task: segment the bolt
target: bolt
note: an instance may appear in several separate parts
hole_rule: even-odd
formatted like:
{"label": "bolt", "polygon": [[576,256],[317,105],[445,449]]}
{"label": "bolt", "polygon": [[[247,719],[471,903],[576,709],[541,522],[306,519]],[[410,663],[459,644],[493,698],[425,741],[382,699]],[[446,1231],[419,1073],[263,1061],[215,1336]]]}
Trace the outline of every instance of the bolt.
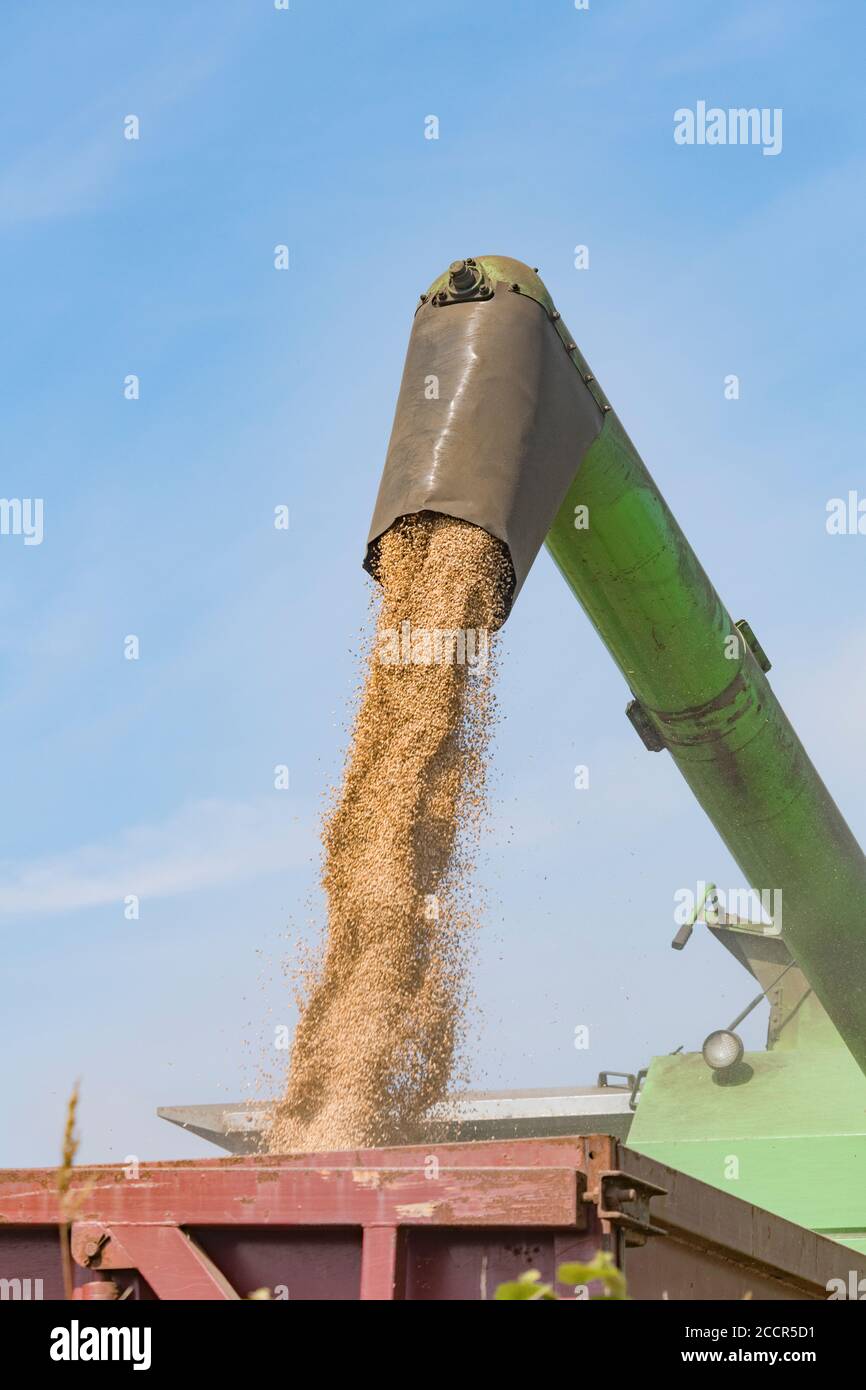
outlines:
{"label": "bolt", "polygon": [[89,1266],[96,1258],[107,1243],[110,1237],[104,1233],[98,1237],[87,1241],[83,1247],[82,1262],[85,1266]]}
{"label": "bolt", "polygon": [[515,282],[510,285],[511,291],[517,293],[521,293],[521,287],[519,283]]}
{"label": "bolt", "polygon": [[586,384],[591,383],[594,379],[593,374],[588,373],[583,377]]}
{"label": "bolt", "polygon": [[552,321],[558,321],[561,316],[558,310],[553,309],[550,316]]}
{"label": "bolt", "polygon": [[420,295],[420,303],[426,303],[428,296],[427,292]]}
{"label": "bolt", "polygon": [[472,265],[464,260],[459,260],[452,263],[450,267],[450,282],[457,291],[465,291],[471,288],[476,281],[477,277]]}

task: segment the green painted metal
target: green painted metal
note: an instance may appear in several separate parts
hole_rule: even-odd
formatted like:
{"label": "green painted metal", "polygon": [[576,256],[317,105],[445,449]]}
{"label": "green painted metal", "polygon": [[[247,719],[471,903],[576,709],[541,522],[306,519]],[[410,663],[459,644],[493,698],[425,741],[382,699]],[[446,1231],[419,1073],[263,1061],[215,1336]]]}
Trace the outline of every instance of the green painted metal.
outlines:
{"label": "green painted metal", "polygon": [[866,1082],[846,1048],[748,1053],[728,1084],[708,1069],[699,1053],[655,1058],[650,1068],[628,1140],[630,1147],[699,1179],[861,1251],[866,1250]]}
{"label": "green painted metal", "polygon": [[[625,677],[647,721],[671,755],[753,889],[780,901],[783,937],[860,1066],[866,1071],[866,857],[809,759],[746,640],[733,621],[614,412],[607,406],[603,429],[584,456],[546,541],[550,552]],[[582,377],[593,376],[575,348],[572,357]],[[568,331],[559,318],[556,330],[569,342]]]}
{"label": "green painted metal", "polygon": [[[482,272],[477,298],[515,292],[535,302],[548,317],[575,368],[575,391],[589,391],[598,413],[599,434],[583,452],[575,445],[574,479],[546,538],[549,551],[625,677],[635,699],[629,715],[648,748],[667,749],[751,886],[775,902],[774,926],[785,940],[756,945],[749,930],[727,932],[726,943],[767,989],[792,955],[803,974],[788,973],[774,1004],[778,1017],[769,1052],[749,1054],[727,1077],[710,1071],[699,1053],[662,1057],[652,1063],[629,1137],[629,1147],[862,1251],[866,1250],[866,1076],[866,859],[788,721],[766,677],[771,662],[747,622],[734,623],[534,270],[513,259],[484,256],[472,263]],[[447,271],[428,290],[443,306],[454,298],[454,283]]]}
{"label": "green painted metal", "polygon": [[802,971],[794,962],[786,944],[781,936],[767,935],[757,926],[716,919],[707,923],[708,929],[720,944],[727,949],[760,986],[761,992],[756,998],[769,1000],[770,1006],[766,1049],[793,1051],[833,1050],[847,1058],[849,1054],[841,1037]]}

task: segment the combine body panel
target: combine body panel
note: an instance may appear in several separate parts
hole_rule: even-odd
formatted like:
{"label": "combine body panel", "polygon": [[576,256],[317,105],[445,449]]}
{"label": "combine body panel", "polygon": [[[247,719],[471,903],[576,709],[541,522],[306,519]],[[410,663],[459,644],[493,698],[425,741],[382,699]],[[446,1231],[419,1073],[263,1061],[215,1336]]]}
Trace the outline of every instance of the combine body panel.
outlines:
{"label": "combine body panel", "polygon": [[715,924],[710,930],[756,979],[771,1001],[766,1052],[746,1052],[737,1065],[723,1072],[710,1072],[701,1053],[656,1057],[650,1067],[628,1139],[640,1151],[861,1251],[866,1253],[866,1189],[861,1178],[866,1168],[866,1080],[781,939],[744,926]]}
{"label": "combine body panel", "polygon": [[726,1081],[709,1072],[700,1053],[657,1057],[652,1063],[629,1135],[629,1144],[640,1152],[848,1246],[866,1256],[866,1081],[847,1050],[745,1052],[737,1075]]}

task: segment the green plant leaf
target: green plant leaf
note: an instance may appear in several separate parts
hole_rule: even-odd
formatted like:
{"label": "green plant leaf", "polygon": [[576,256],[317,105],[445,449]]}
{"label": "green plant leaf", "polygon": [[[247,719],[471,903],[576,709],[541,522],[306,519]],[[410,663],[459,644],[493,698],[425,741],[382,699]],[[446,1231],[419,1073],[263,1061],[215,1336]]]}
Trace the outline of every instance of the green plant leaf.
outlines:
{"label": "green plant leaf", "polygon": [[605,1289],[604,1298],[625,1300],[627,1297],[625,1277],[609,1253],[600,1251],[590,1263],[571,1262],[560,1265],[557,1271],[557,1281],[573,1286],[585,1285],[595,1280],[601,1281]]}
{"label": "green plant leaf", "polygon": [[529,1270],[521,1274],[517,1280],[504,1283],[497,1286],[494,1297],[498,1301],[556,1301],[557,1297],[551,1285],[540,1283],[541,1277],[539,1270]]}

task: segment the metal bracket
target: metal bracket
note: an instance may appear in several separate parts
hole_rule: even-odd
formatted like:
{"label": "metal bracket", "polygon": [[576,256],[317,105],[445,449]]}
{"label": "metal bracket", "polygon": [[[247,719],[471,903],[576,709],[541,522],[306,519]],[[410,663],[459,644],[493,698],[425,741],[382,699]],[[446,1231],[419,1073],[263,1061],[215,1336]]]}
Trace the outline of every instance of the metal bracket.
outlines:
{"label": "metal bracket", "polygon": [[757,638],[749,623],[745,620],[738,620],[735,625],[747,646],[754,656],[761,670],[765,673],[771,669],[771,663],[766,653]]}
{"label": "metal bracket", "polygon": [[622,1170],[606,1170],[597,1174],[598,1184],[592,1191],[584,1196],[583,1201],[592,1201],[596,1204],[599,1219],[606,1224],[607,1231],[614,1227],[624,1233],[626,1246],[643,1246],[649,1236],[667,1234],[663,1228],[654,1226],[650,1220],[650,1204],[652,1197],[666,1195],[667,1190],[643,1179],[635,1177]]}
{"label": "metal bracket", "polygon": [[680,926],[671,943],[672,948],[676,950],[682,950],[687,944],[693,932],[695,925],[703,911],[705,915],[715,903],[716,913],[718,908],[717,889],[715,883],[708,883],[705,888],[704,894],[688,920]]}
{"label": "metal bracket", "polygon": [[599,1072],[597,1083],[598,1087],[608,1087],[615,1084],[608,1079],[614,1077],[624,1078],[626,1084],[629,1088],[633,1088],[635,1083],[635,1075],[631,1073],[607,1070]]}
{"label": "metal bracket", "polygon": [[647,1075],[648,1068],[644,1068],[636,1073],[632,1073],[612,1071],[601,1071],[598,1075],[597,1084],[599,1088],[611,1087],[615,1084],[610,1078],[621,1078],[630,1092],[629,1097],[629,1108],[635,1112],[642,1084]]}
{"label": "metal bracket", "polygon": [[637,1110],[638,1103],[644,1082],[648,1074],[648,1068],[641,1068],[636,1075],[629,1099],[629,1107],[633,1112]]}
{"label": "metal bracket", "polygon": [[632,699],[626,707],[626,715],[638,734],[645,747],[650,751],[662,751],[666,746],[662,736],[645,709],[637,699]]}
{"label": "metal bracket", "polygon": [[[237,1300],[239,1295],[209,1257],[185,1231],[173,1223],[129,1222],[116,1224],[91,1221],[75,1221],[72,1225],[70,1247],[74,1261],[87,1269],[101,1271],[114,1270],[135,1271],[145,1279],[159,1299]],[[98,1296],[93,1291],[87,1297]]]}
{"label": "metal bracket", "polygon": [[90,1239],[84,1239],[76,1249],[76,1261],[86,1268],[99,1267],[101,1253],[112,1237],[104,1230]]}

